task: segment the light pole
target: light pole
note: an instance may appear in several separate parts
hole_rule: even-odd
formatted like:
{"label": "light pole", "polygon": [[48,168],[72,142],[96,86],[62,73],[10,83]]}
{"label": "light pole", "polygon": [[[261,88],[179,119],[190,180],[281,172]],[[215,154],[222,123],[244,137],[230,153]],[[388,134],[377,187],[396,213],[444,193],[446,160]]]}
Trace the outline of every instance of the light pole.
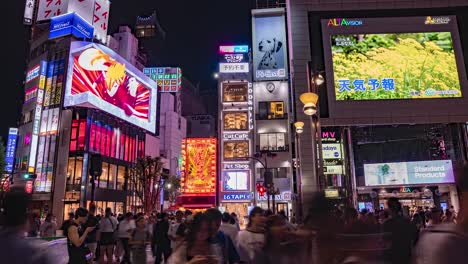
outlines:
{"label": "light pole", "polygon": [[[273,212],[275,212],[275,196],[276,192],[274,189],[274,184],[272,174],[269,170],[268,165],[267,158],[270,157],[272,158],[276,156],[276,153],[274,153],[268,150],[262,150],[262,151],[255,153],[254,157],[248,157],[246,158],[252,159],[260,163],[264,169],[264,181],[267,192],[267,205],[269,210],[270,208],[270,195],[273,195]],[[264,161],[261,160],[262,156],[264,159]]]}
{"label": "light pole", "polygon": [[302,193],[301,184],[302,170],[301,165],[300,144],[300,134],[302,134],[304,129],[304,122],[299,121],[294,123],[295,128],[295,132],[296,142],[295,146],[296,166],[295,164],[296,172],[296,188],[297,192],[296,205],[296,213],[297,219],[301,221],[302,217]]}

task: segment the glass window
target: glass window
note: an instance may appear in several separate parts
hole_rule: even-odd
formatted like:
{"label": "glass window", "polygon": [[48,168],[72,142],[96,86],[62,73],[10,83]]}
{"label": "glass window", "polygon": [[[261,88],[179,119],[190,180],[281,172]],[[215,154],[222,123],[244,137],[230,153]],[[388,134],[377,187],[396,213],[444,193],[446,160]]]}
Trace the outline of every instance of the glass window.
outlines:
{"label": "glass window", "polygon": [[75,157],[70,157],[68,160],[67,175],[66,179],[66,183],[67,185],[71,185],[73,184],[73,180],[75,168]]}
{"label": "glass window", "polygon": [[231,113],[224,113],[224,129],[227,130],[247,130],[248,128],[248,124],[247,126],[248,120],[248,113],[246,112],[233,112]]}
{"label": "glass window", "polygon": [[110,163],[109,172],[109,189],[115,189],[115,182],[117,169],[117,165],[111,164]]}
{"label": "glass window", "polygon": [[125,181],[125,167],[123,166],[118,166],[117,175],[117,190],[123,190]]}
{"label": "glass window", "polygon": [[74,185],[79,186],[81,185],[82,177],[83,162],[83,158],[81,157],[77,157],[76,161],[75,172],[73,183]]}
{"label": "glass window", "polygon": [[280,101],[276,101],[274,102],[259,102],[258,114],[258,118],[261,119],[280,119],[284,118],[284,102]]}
{"label": "glass window", "polygon": [[[273,178],[287,178],[287,168],[285,167],[282,167],[278,168],[270,168],[268,169],[272,172]],[[260,174],[262,178],[263,176],[265,171],[262,167],[260,170]]]}
{"label": "glass window", "polygon": [[99,178],[99,182],[98,187],[101,188],[108,188],[108,182],[109,168],[109,164],[105,162],[103,162],[102,165],[102,174]]}
{"label": "glass window", "polygon": [[227,159],[245,158],[249,156],[249,141],[227,141],[225,142],[224,143],[224,158]]}
{"label": "glass window", "polygon": [[84,151],[85,143],[86,125],[86,120],[81,120],[80,122],[78,134],[78,145],[77,143],[78,150]]}
{"label": "glass window", "polygon": [[248,92],[248,83],[240,83],[237,82],[233,83],[222,83],[223,89],[223,102],[247,102]]}
{"label": "glass window", "polygon": [[264,134],[260,134],[260,150],[281,151],[287,151],[288,149],[285,143],[285,134],[283,133],[266,133]]}

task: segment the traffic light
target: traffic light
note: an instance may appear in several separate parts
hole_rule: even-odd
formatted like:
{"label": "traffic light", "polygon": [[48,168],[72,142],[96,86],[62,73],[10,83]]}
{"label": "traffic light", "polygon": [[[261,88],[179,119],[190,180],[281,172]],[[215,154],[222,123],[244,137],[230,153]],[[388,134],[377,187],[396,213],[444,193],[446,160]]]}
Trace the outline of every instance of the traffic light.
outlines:
{"label": "traffic light", "polygon": [[37,178],[37,174],[33,174],[25,173],[23,176],[24,179],[27,180],[33,180]]}
{"label": "traffic light", "polygon": [[265,187],[264,186],[260,186],[259,189],[258,194],[259,192],[259,196],[264,196],[265,192]]}

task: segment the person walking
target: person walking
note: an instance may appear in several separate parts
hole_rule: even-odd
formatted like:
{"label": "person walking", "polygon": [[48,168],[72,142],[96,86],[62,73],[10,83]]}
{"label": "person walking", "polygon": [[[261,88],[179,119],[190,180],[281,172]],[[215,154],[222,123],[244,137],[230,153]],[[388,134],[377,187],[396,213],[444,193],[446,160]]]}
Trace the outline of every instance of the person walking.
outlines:
{"label": "person walking", "polygon": [[49,215],[48,213],[45,220],[42,224],[40,228],[40,236],[43,237],[54,237],[56,233],[57,228],[57,224],[53,220],[53,216],[50,212]]}
{"label": "person walking", "polygon": [[67,237],[67,247],[69,255],[69,264],[85,264],[93,258],[93,254],[85,245],[85,240],[87,236],[90,232],[94,230],[94,227],[88,227],[84,230],[83,225],[87,222],[88,212],[85,208],[78,208],[75,213],[75,217],[74,221],[70,222],[68,228],[65,233]]}
{"label": "person walking", "polygon": [[131,231],[131,235],[128,243],[131,247],[132,264],[146,264],[147,260],[146,247],[150,240],[151,235],[146,228],[146,221],[144,217],[140,215],[135,222],[136,228]]}
{"label": "person walking", "polygon": [[178,235],[178,229],[180,235],[181,229],[185,230],[184,224],[182,220],[183,220],[183,212],[179,210],[179,211],[176,212],[175,217],[175,222],[171,224],[168,232],[168,236],[171,241],[171,251],[174,251],[179,244],[180,244],[182,239],[183,239],[183,236]]}
{"label": "person walking", "polygon": [[237,237],[239,231],[237,228],[237,226],[230,223],[232,219],[231,215],[229,213],[225,212],[222,215],[222,220],[221,225],[219,229],[221,231],[226,235],[233,241],[235,241]]}
{"label": "person walking", "polygon": [[167,213],[163,212],[159,214],[157,223],[154,226],[153,232],[152,243],[151,244],[153,248],[156,247],[155,254],[156,252],[155,259],[155,264],[160,264],[162,261],[162,257],[163,255],[166,262],[171,253],[170,240],[168,236],[169,226],[168,218]]}
{"label": "person walking", "polygon": [[266,221],[265,212],[262,208],[258,207],[254,207],[251,211],[249,215],[247,227],[246,229],[239,232],[236,240],[236,244],[240,254],[240,260],[244,263],[262,263],[264,256],[263,251],[265,244],[265,227]]}
{"label": "person walking", "polygon": [[99,264],[105,264],[105,254],[106,256],[108,264],[112,264],[113,260],[113,252],[115,241],[114,237],[114,233],[117,228],[118,222],[116,218],[112,216],[111,208],[106,208],[105,212],[105,216],[100,220],[99,225],[99,237],[100,249]]}
{"label": "person walking", "polygon": [[221,253],[222,258],[224,263],[228,263],[232,264],[236,263],[240,263],[240,258],[237,250],[234,245],[234,243],[229,236],[220,231],[220,228],[222,220],[222,214],[218,209],[214,208],[210,208],[204,213],[210,222],[211,234],[209,241],[218,248]]}
{"label": "person walking", "polygon": [[[132,231],[136,228],[134,218],[133,220],[133,215],[131,212],[127,212],[125,215],[124,219],[119,223],[118,227],[117,236],[119,241],[118,242],[124,252],[124,255],[121,263],[130,263],[130,254],[129,241]],[[116,256],[118,261],[119,261],[120,257],[120,251]]]}

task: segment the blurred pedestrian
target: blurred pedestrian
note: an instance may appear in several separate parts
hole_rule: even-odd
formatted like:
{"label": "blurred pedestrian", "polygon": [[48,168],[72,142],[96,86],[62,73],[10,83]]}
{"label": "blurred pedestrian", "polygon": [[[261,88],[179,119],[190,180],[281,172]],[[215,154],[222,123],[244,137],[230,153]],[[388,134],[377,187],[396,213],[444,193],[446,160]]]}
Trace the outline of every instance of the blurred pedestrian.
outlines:
{"label": "blurred pedestrian", "polygon": [[433,207],[427,212],[426,213],[426,217],[427,221],[426,228],[433,228],[433,227],[438,225],[441,224],[442,220],[442,212],[441,208],[437,207]]}
{"label": "blurred pedestrian", "polygon": [[391,237],[392,245],[390,250],[387,255],[388,260],[392,263],[398,264],[402,264],[409,263],[411,254],[411,250],[413,245],[417,238],[417,230],[415,225],[410,222],[410,220],[402,215],[402,207],[398,199],[394,197],[390,197],[387,202],[390,212],[390,218],[386,220],[383,224],[383,231],[391,233]]}
{"label": "blurred pedestrian", "polygon": [[28,234],[29,237],[37,237],[39,234],[41,223],[39,216],[37,213],[32,213],[30,216],[28,226],[29,227]]}
{"label": "blurred pedestrian", "polygon": [[230,223],[232,219],[231,215],[229,213],[225,212],[222,215],[222,220],[221,224],[220,229],[222,232],[230,237],[232,241],[235,241],[238,233],[239,231],[236,226]]}
{"label": "blurred pedestrian", "polygon": [[265,257],[263,251],[265,244],[265,231],[266,221],[265,212],[262,208],[258,207],[254,207],[251,211],[249,215],[247,227],[246,229],[239,232],[236,241],[237,249],[239,250],[240,258],[243,263],[254,263],[263,262]]}
{"label": "blurred pedestrian", "polygon": [[94,227],[93,231],[90,232],[87,236],[85,242],[85,244],[90,250],[93,254],[95,256],[100,253],[97,253],[97,234],[99,230],[99,221],[95,215],[96,211],[96,207],[94,204],[90,204],[89,208],[88,217],[86,222],[84,225],[85,228],[90,227]]}
{"label": "blurred pedestrian", "polygon": [[49,214],[47,214],[46,218],[42,224],[40,228],[40,236],[43,237],[53,237],[56,235],[57,225],[53,220],[53,216],[50,212]]}
{"label": "blurred pedestrian", "polygon": [[108,207],[105,211],[105,216],[100,220],[99,225],[99,234],[100,252],[99,263],[104,264],[106,259],[108,264],[112,264],[113,260],[113,253],[115,241],[115,236],[114,234],[117,228],[118,222],[116,218],[112,216],[112,210]]}
{"label": "blurred pedestrian", "polygon": [[[183,236],[178,236],[177,232],[179,228],[183,228],[185,231],[185,228],[180,225],[184,225],[183,220],[183,212],[179,210],[179,211],[176,212],[175,217],[175,222],[171,224],[170,225],[168,233],[168,236],[171,241],[171,251],[174,251],[175,249],[180,243],[183,238]],[[179,233],[180,234],[180,230]]]}
{"label": "blurred pedestrian", "polygon": [[235,248],[233,240],[227,235],[220,231],[221,224],[223,216],[219,210],[215,208],[210,208],[204,213],[210,222],[211,231],[211,235],[209,239],[210,243],[218,247],[220,252],[221,252],[220,256],[223,260],[223,263],[228,263],[232,264],[240,262],[240,258],[237,249]]}
{"label": "blurred pedestrian", "polygon": [[31,199],[30,195],[23,192],[15,192],[11,188],[9,192],[0,193],[4,195],[1,200],[0,223],[0,258],[3,263],[28,264],[32,263],[37,264],[47,264],[52,263],[46,251],[38,248],[32,244],[32,240],[24,238],[24,233],[26,230],[27,216],[26,212]]}
{"label": "blurred pedestrian", "polygon": [[170,240],[168,236],[169,226],[168,217],[167,213],[163,212],[159,214],[157,223],[154,225],[152,241],[151,246],[157,248],[153,251],[155,251],[155,264],[161,263],[164,256],[164,261],[167,261],[171,253]]}
{"label": "blurred pedestrian", "polygon": [[139,216],[135,222],[136,228],[131,231],[131,235],[128,243],[131,247],[132,264],[147,264],[147,259],[146,248],[149,243],[151,238],[151,234],[147,231],[146,226],[146,221],[144,216]]}
{"label": "blurred pedestrian", "polygon": [[133,219],[133,215],[131,212],[127,212],[125,215],[124,219],[119,223],[118,228],[117,235],[119,242],[118,240],[119,249],[117,253],[116,251],[116,256],[118,260],[119,261],[122,254],[121,249],[123,249],[124,253],[124,255],[121,263],[130,263],[130,254],[129,241],[132,231],[136,228],[135,223]]}
{"label": "blurred pedestrian", "polygon": [[201,213],[197,213],[193,218],[189,226],[185,241],[182,243],[170,257],[166,263],[171,264],[220,264],[224,263],[222,258],[220,256],[221,252],[218,251],[216,246],[209,242],[211,228],[211,224],[207,216]]}
{"label": "blurred pedestrian", "polygon": [[88,210],[80,207],[76,210],[75,215],[75,219],[70,224],[66,232],[67,240],[67,244],[69,256],[69,264],[85,264],[92,260],[93,256],[92,252],[85,245],[85,240],[87,236],[90,232],[94,230],[94,227],[90,227],[84,228],[84,224],[86,223],[88,215]]}

